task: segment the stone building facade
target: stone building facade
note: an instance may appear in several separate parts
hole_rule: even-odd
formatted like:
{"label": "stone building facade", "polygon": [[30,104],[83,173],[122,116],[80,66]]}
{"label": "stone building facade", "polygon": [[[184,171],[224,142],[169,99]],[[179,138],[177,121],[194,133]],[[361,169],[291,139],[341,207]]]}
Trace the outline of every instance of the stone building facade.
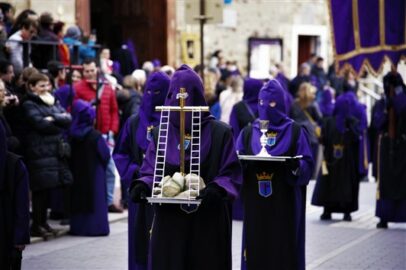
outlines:
{"label": "stone building facade", "polygon": [[[269,38],[281,38],[283,42],[283,63],[288,75],[292,76],[297,73],[298,60],[299,36],[317,36],[319,41],[317,53],[325,59],[326,69],[328,63],[332,62],[331,36],[330,31],[328,9],[327,4],[325,0],[232,0],[230,4],[225,4],[224,7],[230,13],[236,15],[236,23],[235,27],[227,27],[220,25],[212,25],[208,24],[205,28],[205,55],[207,59],[210,53],[218,49],[223,49],[226,59],[236,60],[239,66],[243,71],[248,67],[248,40],[250,37]],[[193,33],[199,33],[199,25],[189,25],[185,23],[185,0],[177,0],[176,15],[178,42],[182,32]],[[176,54],[180,55],[180,45]]]}

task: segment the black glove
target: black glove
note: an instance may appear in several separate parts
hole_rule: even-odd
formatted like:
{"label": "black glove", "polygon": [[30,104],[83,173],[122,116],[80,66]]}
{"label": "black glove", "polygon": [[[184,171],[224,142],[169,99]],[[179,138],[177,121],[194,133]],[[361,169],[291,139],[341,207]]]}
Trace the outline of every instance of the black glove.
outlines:
{"label": "black glove", "polygon": [[200,191],[200,195],[195,199],[201,199],[202,201],[202,205],[205,205],[216,206],[223,202],[227,195],[226,191],[222,188],[216,184],[212,183],[212,184],[207,185],[204,189]]}
{"label": "black glove", "polygon": [[130,196],[131,200],[135,203],[142,203],[147,202],[146,197],[150,190],[148,186],[144,182],[138,181],[134,181],[131,185],[129,191]]}
{"label": "black glove", "polygon": [[296,175],[298,175],[298,170],[300,167],[300,160],[296,158],[292,158],[290,159],[286,159],[286,165],[288,169]]}

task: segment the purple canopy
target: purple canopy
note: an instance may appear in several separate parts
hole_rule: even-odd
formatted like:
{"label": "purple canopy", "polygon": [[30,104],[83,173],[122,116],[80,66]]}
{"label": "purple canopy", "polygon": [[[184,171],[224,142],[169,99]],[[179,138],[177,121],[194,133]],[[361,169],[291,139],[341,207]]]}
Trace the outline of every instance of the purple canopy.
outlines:
{"label": "purple canopy", "polygon": [[359,74],[365,66],[369,67],[371,72],[376,73],[381,69],[383,61],[387,58],[396,66],[402,56],[406,56],[406,37],[405,33],[406,23],[406,2],[403,0],[382,1],[378,0],[360,0],[356,1],[348,0],[328,0],[333,32],[333,39],[335,51],[336,68],[341,69],[346,66],[351,68]]}

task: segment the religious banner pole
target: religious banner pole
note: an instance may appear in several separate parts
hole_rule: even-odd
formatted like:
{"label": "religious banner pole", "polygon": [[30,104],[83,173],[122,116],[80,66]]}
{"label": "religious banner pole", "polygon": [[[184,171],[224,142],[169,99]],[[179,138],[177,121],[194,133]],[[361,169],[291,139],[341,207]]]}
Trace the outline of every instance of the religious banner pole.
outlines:
{"label": "religious banner pole", "polygon": [[183,177],[185,174],[185,113],[184,109],[185,103],[185,99],[187,98],[187,94],[185,88],[180,88],[179,95],[178,93],[177,98],[179,98],[180,112],[180,172]]}
{"label": "religious banner pole", "polygon": [[206,21],[205,6],[205,0],[200,0],[200,14],[199,18],[200,26],[200,55],[201,59],[200,60],[200,64],[201,68],[200,73],[203,84],[203,86],[205,85],[204,78],[204,25]]}

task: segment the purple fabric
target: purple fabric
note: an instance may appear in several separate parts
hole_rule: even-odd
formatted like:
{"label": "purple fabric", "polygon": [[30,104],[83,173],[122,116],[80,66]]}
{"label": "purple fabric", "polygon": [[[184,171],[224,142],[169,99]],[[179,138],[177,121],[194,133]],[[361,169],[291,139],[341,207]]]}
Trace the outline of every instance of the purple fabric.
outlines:
{"label": "purple fabric", "polygon": [[367,128],[368,126],[367,121],[366,110],[366,106],[358,102],[357,98],[353,92],[346,92],[338,97],[335,106],[333,115],[336,117],[336,126],[339,132],[343,134],[346,130],[346,120],[351,117],[355,118],[358,122],[355,127],[355,131],[359,137],[358,162],[358,170],[361,175],[366,175],[368,171],[368,165],[370,157],[369,143],[367,133]]}
{"label": "purple fabric", "polygon": [[334,108],[334,104],[333,93],[331,89],[327,88],[328,89],[324,89],[321,95],[321,99],[318,103],[320,110],[324,117],[332,116]]}
{"label": "purple fabric", "polygon": [[283,123],[291,120],[287,118],[287,111],[286,96],[282,87],[277,80],[269,80],[262,88],[259,94],[259,98],[258,109],[259,118],[265,120],[269,120],[269,126],[278,126]]}
{"label": "purple fabric", "polygon": [[158,59],[154,59],[153,61],[152,59],[152,63],[155,69],[156,68],[161,67],[161,61]]}
{"label": "purple fabric", "polygon": [[[185,106],[207,106],[203,93],[205,92],[200,78],[191,68],[186,65],[182,65],[174,74],[171,80],[170,86],[167,98],[165,101],[165,105],[170,106],[179,106],[179,99],[177,99],[177,95],[179,92],[180,88],[185,88],[186,92],[188,96],[185,101]],[[180,116],[179,112],[170,112],[170,122],[168,134],[167,149],[167,153],[173,153],[173,155],[168,155],[166,161],[172,164],[179,164],[179,151],[178,147],[180,139],[179,124],[180,126]],[[201,138],[206,138],[200,142],[202,142],[201,149],[201,159],[204,160],[207,156],[211,143],[211,131],[208,126],[209,120],[215,119],[207,112],[202,112],[201,121]],[[186,133],[189,133],[191,129],[191,112],[185,112],[185,127]],[[185,152],[185,158],[186,162],[190,158],[189,153]]]}
{"label": "purple fabric", "polygon": [[65,110],[69,111],[70,107],[72,104],[75,94],[73,86],[69,85],[70,84],[65,84],[56,90],[54,93],[55,98],[59,101],[61,105]]}
{"label": "purple fabric", "polygon": [[[336,54],[340,55],[351,52],[355,50],[354,25],[352,13],[353,11],[352,5],[354,1],[348,0],[329,0],[331,4],[331,8]],[[361,48],[366,48],[381,46],[380,36],[379,17],[379,0],[358,0],[358,16],[360,43]],[[393,46],[399,46],[406,43],[404,34],[406,25],[405,18],[406,2],[403,0],[394,0],[392,1],[385,1],[385,45]],[[338,61],[339,68],[342,68],[346,63],[351,65],[358,73],[367,59],[374,70],[378,71],[384,59],[384,55],[388,56],[395,65],[399,62],[400,56],[406,55],[406,49],[400,50],[390,50],[383,49],[372,53],[357,53],[349,59]]]}
{"label": "purple fabric", "polygon": [[358,0],[359,7],[368,7],[368,12],[359,12],[359,28],[361,33],[364,33],[360,37],[360,42],[362,47],[371,47],[377,45],[375,44],[380,44],[379,23],[379,0]]}
{"label": "purple fabric", "polygon": [[154,72],[149,76],[145,86],[144,94],[140,108],[139,114],[140,118],[139,128],[137,129],[136,140],[143,151],[147,149],[149,142],[147,139],[147,135],[148,127],[155,126],[159,124],[160,116],[160,112],[155,110],[155,107],[163,105],[168,91],[170,79],[166,73],[162,72]]}
{"label": "purple fabric", "polygon": [[[94,211],[91,213],[79,214],[73,214],[70,218],[70,234],[74,235],[87,236],[103,236],[109,234],[108,210],[106,199],[107,194],[106,189],[106,185],[105,181],[106,177],[106,169],[99,161],[96,169],[94,183],[94,200],[93,198]],[[98,151],[103,152],[104,159],[108,159],[109,151],[105,142],[101,136],[97,145]],[[101,151],[102,148],[105,151]]]}
{"label": "purple fabric", "polygon": [[249,107],[254,115],[256,115],[258,111],[258,105],[257,107],[258,101],[258,95],[260,90],[264,83],[260,80],[250,78],[246,78],[244,82],[244,86],[243,91],[244,92],[243,99]]}
{"label": "purple fabric", "polygon": [[129,38],[126,43],[126,45],[131,55],[132,60],[134,64],[135,69],[138,69],[139,65],[136,53],[135,48],[133,41],[132,42]]}
{"label": "purple fabric", "polygon": [[73,106],[72,113],[72,123],[70,127],[69,135],[75,138],[83,138],[94,128],[94,124],[96,113],[94,108],[88,102],[81,100],[76,100]]}
{"label": "purple fabric", "polygon": [[[122,185],[128,188],[131,182],[134,178],[135,174],[139,169],[140,164],[137,164],[133,159],[131,143],[132,142],[131,138],[138,135],[132,134],[131,130],[131,126],[133,123],[131,116],[126,122],[124,126],[120,132],[113,154],[113,158],[120,176]],[[146,139],[146,135],[144,133],[142,138],[146,141],[147,146],[149,141]]]}

